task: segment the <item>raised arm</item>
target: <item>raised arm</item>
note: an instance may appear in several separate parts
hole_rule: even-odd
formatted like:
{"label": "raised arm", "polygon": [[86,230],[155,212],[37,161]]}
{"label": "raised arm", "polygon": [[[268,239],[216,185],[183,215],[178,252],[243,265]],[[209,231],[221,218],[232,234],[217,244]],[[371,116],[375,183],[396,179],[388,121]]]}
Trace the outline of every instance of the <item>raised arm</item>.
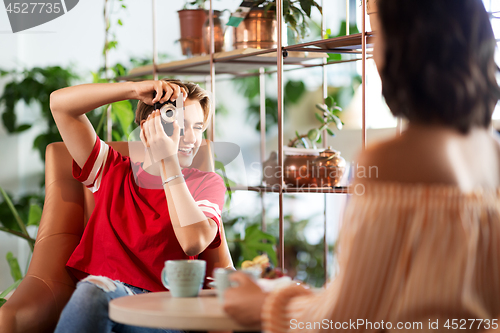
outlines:
{"label": "raised arm", "polygon": [[90,122],[85,114],[101,106],[115,102],[128,99],[138,99],[150,105],[158,101],[164,95],[160,93],[154,98],[153,91],[162,92],[164,88],[162,81],[143,81],[141,82],[103,83],[78,85],[61,89],[53,92],[50,97],[50,105],[53,116],[60,133],[71,155],[78,165],[82,167],[90,154],[95,143],[96,138],[96,134]]}
{"label": "raised arm", "polygon": [[122,100],[136,98],[133,82],[126,82],[124,83],[112,83],[86,84],[64,88],[53,92],[50,97],[50,106],[55,121],[64,142],[71,155],[78,165],[82,167],[90,154],[95,143],[96,138],[96,134],[90,122],[85,114],[103,105]]}

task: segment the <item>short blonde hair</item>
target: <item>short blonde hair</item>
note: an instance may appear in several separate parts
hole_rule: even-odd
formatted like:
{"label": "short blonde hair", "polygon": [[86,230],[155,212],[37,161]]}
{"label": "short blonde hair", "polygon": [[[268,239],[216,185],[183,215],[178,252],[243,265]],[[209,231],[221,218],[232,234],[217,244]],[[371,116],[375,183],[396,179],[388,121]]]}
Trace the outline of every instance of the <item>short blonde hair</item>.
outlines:
{"label": "short blonde hair", "polygon": [[[183,82],[179,80],[173,79],[161,79],[163,81],[176,84],[180,87],[185,89],[188,94],[188,99],[197,101],[199,102],[204,114],[203,127],[203,131],[207,128],[211,115],[212,117],[211,103],[210,98],[207,92],[196,84],[191,82]],[[139,126],[142,120],[146,120],[149,114],[151,114],[154,109],[154,106],[146,104],[139,100],[137,107],[135,117],[135,123]]]}

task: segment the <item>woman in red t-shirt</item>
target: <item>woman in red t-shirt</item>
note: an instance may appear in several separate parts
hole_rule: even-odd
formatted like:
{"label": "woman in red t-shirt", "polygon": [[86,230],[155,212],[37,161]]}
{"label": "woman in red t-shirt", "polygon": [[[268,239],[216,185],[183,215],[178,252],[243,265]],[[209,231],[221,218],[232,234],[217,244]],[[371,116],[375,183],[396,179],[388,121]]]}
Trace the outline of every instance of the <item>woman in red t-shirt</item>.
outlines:
{"label": "woman in red t-shirt", "polygon": [[[96,204],[80,242],[67,263],[68,268],[80,280],[74,293],[61,315],[55,332],[152,332],[157,330],[117,324],[108,318],[108,302],[114,298],[143,292],[165,290],[161,282],[160,275],[165,259],[196,259],[202,251],[219,247],[221,242],[219,229],[224,198],[225,188],[222,178],[213,172],[205,172],[189,168],[203,141],[202,134],[208,124],[211,115],[209,95],[196,84],[170,80],[96,84],[87,84],[61,89],[51,94],[51,109],[62,138],[74,160],[73,175],[93,192]],[[85,113],[106,104],[128,99],[139,99],[135,120],[140,127],[140,137],[146,150],[144,161],[140,163],[134,162],[127,156],[123,156],[98,138]],[[181,94],[185,104],[183,136],[177,120],[173,122],[173,132],[170,137],[163,129],[160,112],[152,109],[155,102],[175,101]]]}

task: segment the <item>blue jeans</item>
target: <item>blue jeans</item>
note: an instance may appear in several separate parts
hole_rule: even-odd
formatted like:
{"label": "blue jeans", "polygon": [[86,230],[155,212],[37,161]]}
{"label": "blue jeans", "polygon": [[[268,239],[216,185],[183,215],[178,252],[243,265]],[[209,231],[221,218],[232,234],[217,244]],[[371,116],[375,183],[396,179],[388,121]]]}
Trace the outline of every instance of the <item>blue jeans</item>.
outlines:
{"label": "blue jeans", "polygon": [[78,282],[76,290],[63,310],[54,333],[65,333],[74,332],[83,333],[87,332],[104,333],[112,332],[121,333],[177,333],[178,331],[148,328],[134,326],[116,323],[109,318],[108,311],[108,305],[110,301],[116,298],[131,295],[144,293],[148,291],[117,281],[102,277],[90,277]]}

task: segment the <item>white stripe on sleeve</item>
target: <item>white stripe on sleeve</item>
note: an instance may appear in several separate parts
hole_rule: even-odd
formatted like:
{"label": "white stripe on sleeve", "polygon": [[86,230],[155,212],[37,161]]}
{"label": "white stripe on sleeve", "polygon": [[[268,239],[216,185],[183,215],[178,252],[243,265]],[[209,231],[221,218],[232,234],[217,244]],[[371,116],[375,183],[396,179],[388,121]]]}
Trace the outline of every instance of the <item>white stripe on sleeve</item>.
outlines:
{"label": "white stripe on sleeve", "polygon": [[[91,173],[87,181],[82,184],[86,185],[90,189],[93,194],[100,188],[101,181],[103,176],[103,172],[107,159],[109,150],[109,146],[101,140],[101,144],[99,154],[97,158]],[[87,183],[90,179],[94,180],[87,185]],[[96,175],[98,175],[96,180]],[[95,170],[95,175],[94,173]]]}
{"label": "white stripe on sleeve", "polygon": [[219,205],[213,203],[207,200],[199,200],[201,201],[196,201],[196,203],[200,208],[203,206],[210,207],[214,209],[217,213],[219,215],[221,215],[221,211],[219,207]]}

